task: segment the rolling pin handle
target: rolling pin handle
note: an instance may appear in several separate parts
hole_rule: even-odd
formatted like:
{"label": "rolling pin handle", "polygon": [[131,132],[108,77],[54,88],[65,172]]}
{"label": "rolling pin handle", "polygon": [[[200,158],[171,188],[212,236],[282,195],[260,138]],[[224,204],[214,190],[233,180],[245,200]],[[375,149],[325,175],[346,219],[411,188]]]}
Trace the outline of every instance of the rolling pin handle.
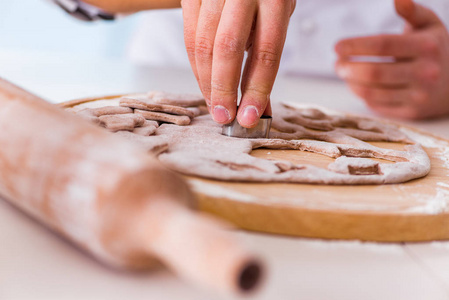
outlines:
{"label": "rolling pin handle", "polygon": [[155,213],[147,217],[157,223],[157,230],[151,229],[152,242],[147,249],[183,277],[203,286],[208,286],[229,293],[246,294],[255,291],[260,284],[263,276],[263,270],[262,263],[251,253],[242,247],[240,243],[228,232],[229,226],[208,216],[192,212],[173,200],[166,200],[162,201],[153,201],[150,211]]}

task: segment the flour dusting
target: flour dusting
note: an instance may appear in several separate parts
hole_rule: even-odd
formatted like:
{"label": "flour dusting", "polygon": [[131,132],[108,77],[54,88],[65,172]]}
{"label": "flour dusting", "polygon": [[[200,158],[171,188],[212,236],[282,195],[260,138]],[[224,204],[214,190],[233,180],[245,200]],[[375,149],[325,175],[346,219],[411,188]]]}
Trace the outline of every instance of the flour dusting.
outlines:
{"label": "flour dusting", "polygon": [[257,202],[257,198],[251,195],[235,191],[231,189],[227,189],[219,186],[215,184],[211,184],[207,183],[202,180],[194,179],[189,179],[188,183],[194,192],[200,193],[215,198],[223,198],[236,201],[246,202],[250,203],[251,202]]}
{"label": "flour dusting", "polygon": [[[363,117],[351,116],[321,107],[295,103],[278,103],[273,106],[273,129],[269,139],[256,139],[250,140],[225,137],[220,134],[222,128],[212,121],[200,100],[196,99],[192,104],[186,105],[179,99],[174,102],[167,99],[160,103],[151,98],[153,94],[126,96],[126,99],[103,100],[83,104],[82,109],[100,107],[107,105],[153,110],[167,114],[179,114],[192,120],[189,126],[181,126],[161,122],[149,136],[137,136],[131,131],[125,132],[142,142],[142,146],[152,149],[155,143],[166,143],[169,149],[160,153],[159,160],[168,167],[183,174],[224,181],[249,182],[278,182],[351,185],[399,183],[390,187],[395,193],[395,201],[386,202],[362,199],[350,202],[335,200],[335,194],[323,190],[317,187],[313,197],[304,197],[299,193],[284,199],[275,195],[257,197],[252,195],[197,179],[189,179],[191,187],[197,192],[213,197],[245,202],[297,205],[314,209],[327,209],[357,211],[388,212],[438,214],[449,210],[449,184],[440,181],[428,195],[419,188],[412,190],[409,185],[398,184],[426,176],[430,169],[430,160],[426,152],[421,146],[433,150],[446,168],[449,168],[449,143],[415,131]],[[312,152],[336,159],[326,169],[306,164],[296,164],[286,161],[258,158],[251,155],[251,151],[260,148],[270,149],[269,156],[277,149],[288,149]],[[402,151],[377,147],[365,141],[397,142],[407,144]],[[195,114],[181,107],[198,110]],[[393,162],[387,163],[371,158],[376,158]],[[78,107],[69,110],[76,112]],[[171,105],[182,105],[177,108]]]}

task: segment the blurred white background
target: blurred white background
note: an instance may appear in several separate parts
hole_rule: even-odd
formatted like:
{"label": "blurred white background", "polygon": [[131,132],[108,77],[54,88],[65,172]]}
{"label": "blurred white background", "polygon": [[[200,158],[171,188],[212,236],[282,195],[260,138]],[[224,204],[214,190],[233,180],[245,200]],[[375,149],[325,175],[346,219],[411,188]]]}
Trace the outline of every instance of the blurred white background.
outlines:
{"label": "blurred white background", "polygon": [[114,94],[135,91],[147,91],[148,80],[136,73],[137,68],[132,66],[131,62],[127,59],[127,49],[135,29],[143,16],[139,14],[134,15],[112,22],[82,22],[65,13],[62,9],[44,0],[0,0],[0,76],[52,102],[57,102],[96,95]]}
{"label": "blurred white background", "polygon": [[58,7],[50,4],[43,0],[0,0],[0,53],[23,52],[54,54],[64,54],[82,56],[86,58],[107,58],[120,59],[125,57],[127,44],[140,15],[131,16],[116,22],[100,22],[88,23],[77,20],[71,17]]}

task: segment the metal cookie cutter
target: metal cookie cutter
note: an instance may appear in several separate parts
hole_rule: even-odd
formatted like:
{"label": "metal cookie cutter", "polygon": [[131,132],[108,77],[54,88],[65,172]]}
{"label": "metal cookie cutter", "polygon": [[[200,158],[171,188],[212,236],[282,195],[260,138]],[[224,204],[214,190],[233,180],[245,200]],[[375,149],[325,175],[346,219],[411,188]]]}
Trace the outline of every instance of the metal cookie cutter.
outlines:
{"label": "metal cookie cutter", "polygon": [[223,125],[222,130],[222,134],[228,136],[232,137],[245,138],[268,138],[271,127],[272,120],[272,116],[262,116],[259,122],[256,127],[252,128],[246,128],[241,126],[236,119],[230,124]]}

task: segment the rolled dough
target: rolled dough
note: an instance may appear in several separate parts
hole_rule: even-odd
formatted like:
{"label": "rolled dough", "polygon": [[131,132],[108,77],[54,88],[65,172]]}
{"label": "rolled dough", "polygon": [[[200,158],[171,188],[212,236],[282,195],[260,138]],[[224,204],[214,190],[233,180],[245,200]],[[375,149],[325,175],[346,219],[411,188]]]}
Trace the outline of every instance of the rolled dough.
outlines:
{"label": "rolled dough", "polygon": [[[130,118],[122,129],[117,131],[116,122],[112,130],[156,154],[160,161],[171,169],[184,174],[220,180],[247,182],[280,182],[347,185],[400,183],[425,176],[430,170],[430,160],[423,148],[395,126],[366,118],[328,112],[322,109],[279,103],[273,105],[273,126],[268,139],[245,139],[222,136],[220,125],[216,124],[206,112],[204,100],[196,96],[168,94],[161,92],[152,92],[148,94],[123,98],[114,104],[122,105],[125,110],[117,109],[98,109],[98,103],[92,102],[92,112],[85,106],[89,103],[82,104],[84,109],[70,108],[72,112],[86,116],[92,121],[100,125],[105,123],[95,119],[110,115],[121,114],[120,119]],[[288,149],[318,153],[336,159],[325,168],[306,164],[296,164],[286,161],[264,159],[251,156],[252,150],[257,148]],[[382,148],[371,145],[368,141],[396,142],[406,144],[403,151]],[[134,113],[147,119],[145,123],[135,121],[128,109],[133,109]],[[165,122],[173,122],[185,118],[185,122],[175,122],[181,125],[161,122],[160,114],[166,115]],[[194,116],[186,110],[200,112]],[[388,162],[380,162],[370,158],[382,159]],[[134,124],[135,128],[129,128],[129,124]],[[141,126],[152,127],[144,130]],[[192,121],[187,125],[187,118]]]}

